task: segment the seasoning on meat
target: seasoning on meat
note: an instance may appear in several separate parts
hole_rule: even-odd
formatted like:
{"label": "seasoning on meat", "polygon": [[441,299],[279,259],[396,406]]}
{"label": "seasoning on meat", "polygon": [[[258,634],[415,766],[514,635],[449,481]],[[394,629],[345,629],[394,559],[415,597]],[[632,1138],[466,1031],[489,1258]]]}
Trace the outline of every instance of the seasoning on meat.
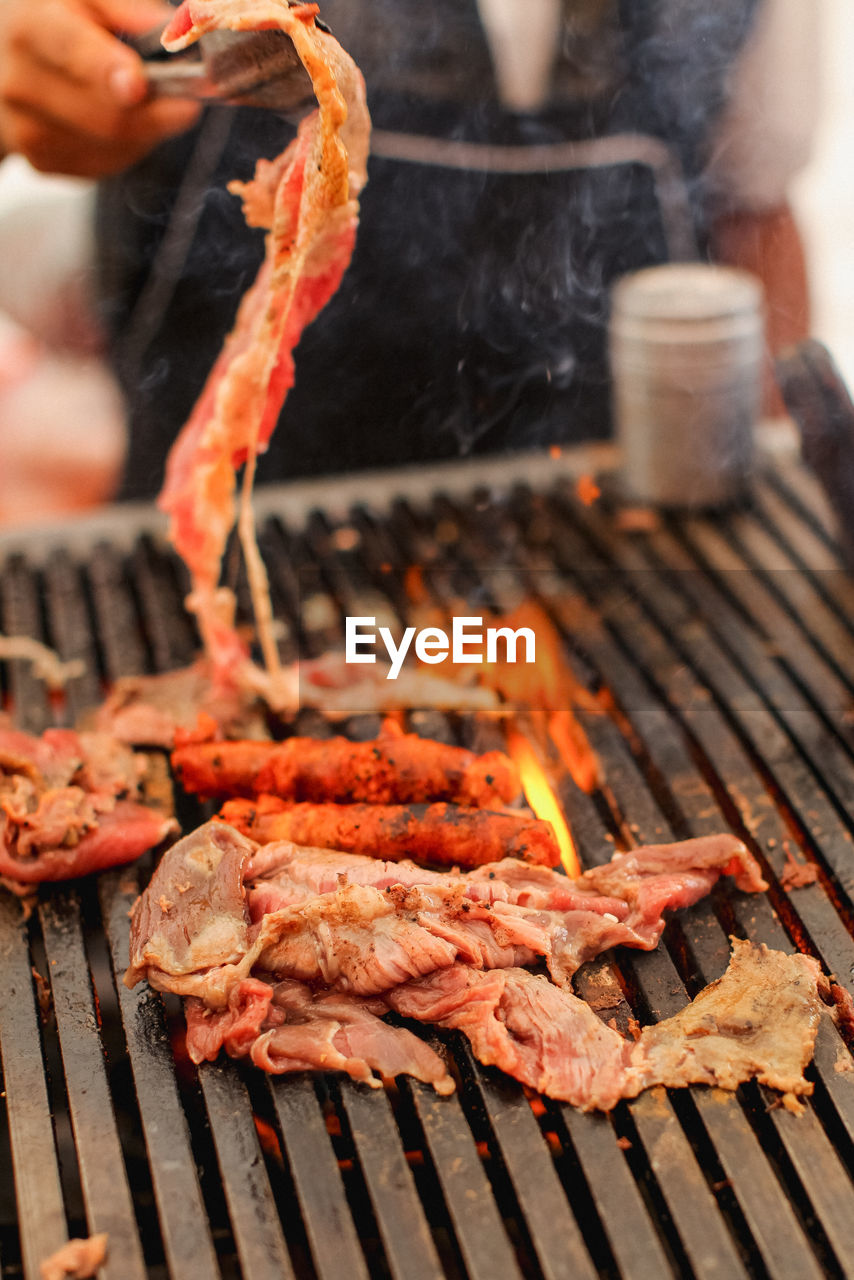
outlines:
{"label": "seasoning on meat", "polygon": [[541,910],[585,910],[612,914],[623,920],[628,907],[620,897],[603,897],[581,880],[574,881],[555,870],[509,858],[465,872],[428,870],[407,859],[395,862],[362,855],[302,846],[285,840],[257,848],[246,867],[250,915],[254,922],[270,912],[293,906],[319,894],[330,893],[345,885],[359,884],[383,890],[393,885],[449,887],[461,886],[465,897],[482,903],[508,902]]}
{"label": "seasoning on meat", "polygon": [[195,614],[215,677],[226,686],[240,683],[247,670],[246,650],[234,627],[234,596],[219,586],[222,553],[234,522],[235,468],[246,463],[239,525],[265,662],[273,680],[279,669],[266,576],[255,539],[249,498],[257,453],[265,448],[294,377],[293,351],[302,333],[336,290],[352,254],[358,218],[357,196],[365,180],[370,125],[361,74],[327,30],[316,24],[317,6],[277,0],[184,0],[162,35],[166,48],[179,51],[208,31],[280,28],[289,36],[312,81],[319,108],[301,122],[296,138],[282,155],[271,161],[259,160],[253,181],[230,188],[242,197],[248,224],[267,229],[266,259],[240,306],[237,319],[193,412],[170,453],[160,504],[171,517],[171,539],[188,566],[193,587],[187,603]]}
{"label": "seasoning on meat", "polygon": [[519,795],[521,784],[514,763],[499,750],[479,755],[465,749],[403,733],[395,722],[387,721],[377,739],[356,743],[340,736],[326,740],[296,736],[279,743],[251,741],[191,743],[172,752],[172,770],[186,791],[206,796],[251,796],[266,793],[294,801],[388,804],[438,800],[482,808],[509,803]]}
{"label": "seasoning on meat", "polygon": [[16,891],[43,881],[62,880],[130,862],[177,830],[176,822],[159,811],[139,802],[141,777],[147,762],[117,741],[102,734],[51,728],[38,737],[11,729],[0,729],[0,875]]}
{"label": "seasoning on meat", "polygon": [[224,804],[220,817],[260,843],[286,839],[300,844],[371,854],[393,860],[407,857],[442,866],[474,867],[509,856],[551,867],[559,865],[561,854],[550,823],[520,813],[498,812],[439,803],[424,805],[394,805],[289,803],[265,794],[254,800],[235,799]]}

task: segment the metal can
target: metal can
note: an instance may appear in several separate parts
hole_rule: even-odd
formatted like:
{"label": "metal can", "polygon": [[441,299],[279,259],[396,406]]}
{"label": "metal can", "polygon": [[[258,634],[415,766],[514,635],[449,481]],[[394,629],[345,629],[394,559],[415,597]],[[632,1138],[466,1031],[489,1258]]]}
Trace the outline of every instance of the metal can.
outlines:
{"label": "metal can", "polygon": [[613,291],[610,333],[610,355],[617,442],[621,448],[624,490],[632,500],[659,506],[701,508],[723,505],[744,496],[752,470],[754,429],[760,412],[763,353],[762,291],[758,280],[746,272],[714,265],[689,263],[652,267],[622,278]]}

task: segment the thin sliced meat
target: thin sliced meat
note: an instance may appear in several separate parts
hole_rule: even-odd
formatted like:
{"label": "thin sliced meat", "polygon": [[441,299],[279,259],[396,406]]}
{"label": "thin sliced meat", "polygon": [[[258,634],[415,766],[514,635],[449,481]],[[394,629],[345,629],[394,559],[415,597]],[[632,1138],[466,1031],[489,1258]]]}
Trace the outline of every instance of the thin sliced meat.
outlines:
{"label": "thin sliced meat", "polygon": [[[651,950],[664,927],[663,910],[698,900],[724,871],[734,871],[745,883],[762,884],[758,869],[742,843],[730,835],[649,848],[651,895],[644,891],[645,850],[615,857],[597,876],[584,875],[574,882],[555,873],[506,860],[468,875],[421,872],[409,862],[398,880],[388,864],[359,859],[351,881],[340,887],[349,865],[342,855],[288,845],[259,848],[222,823],[212,822],[170,849],[133,913],[130,984],[146,975],[154,986],[202,998],[210,1007],[224,1007],[230,987],[257,964],[281,977],[322,983],[367,996],[460,961],[482,968],[509,967],[544,958],[556,983],[566,984],[582,962],[617,944]],[[289,867],[318,891],[274,911],[250,912],[245,881],[248,869],[287,872]],[[553,893],[560,906],[543,908],[541,895],[531,902],[530,873],[535,873],[537,895]],[[627,895],[607,900],[597,893],[598,884],[607,882]],[[182,885],[196,885],[197,864],[203,866],[197,890],[180,892]],[[664,891],[662,865],[669,866],[670,898]],[[653,921],[647,908],[654,898],[660,915]],[[493,892],[507,876],[506,889]]]}
{"label": "thin sliced meat", "polygon": [[225,803],[220,816],[259,843],[287,840],[300,844],[371,855],[392,860],[407,858],[443,866],[474,867],[512,856],[531,863],[553,867],[560,864],[560,852],[551,824],[522,813],[500,812],[439,803],[424,805],[394,805],[289,803],[264,794],[256,800],[235,799]]}
{"label": "thin sliced meat", "polygon": [[[180,741],[207,739],[212,724],[222,739],[267,738],[263,701],[271,692],[268,681],[216,682],[210,662],[202,658],[189,666],[157,675],[123,677],[116,682],[106,700],[88,717],[96,728],[129,745],[173,748]],[[275,682],[275,712],[288,717],[304,707],[314,707],[333,721],[356,715],[422,707],[498,713],[501,709],[495,694],[489,689],[454,683],[426,673],[403,670],[396,681],[387,679],[388,667],[377,663],[379,670],[346,664],[343,657],[331,652],[315,660],[305,659],[280,669]],[[197,734],[200,715],[207,731]]]}
{"label": "thin sliced meat", "polygon": [[378,738],[355,743],[343,737],[324,739],[293,737],[279,743],[251,741],[189,743],[172,752],[172,770],[185,790],[206,797],[255,796],[266,793],[291,801],[386,804],[449,801],[483,809],[510,803],[521,793],[518,773],[510,758],[497,750],[479,755],[466,749],[403,733],[394,722],[386,722]]}
{"label": "thin sliced meat", "polygon": [[120,795],[135,790],[145,769],[145,758],[137,756],[111,735],[101,732],[78,732],[71,729],[48,729],[38,736],[3,726],[0,730],[0,775],[21,774],[45,789],[55,789],[75,783],[87,790],[112,795]]}
{"label": "thin sliced meat", "polygon": [[512,969],[484,973],[459,964],[386,993],[385,1000],[400,1014],[449,1029],[462,1030],[480,1061],[496,1066],[538,1091],[585,1109],[607,1109],[657,1083],[677,1087],[697,1082],[731,1090],[752,1077],[783,1092],[786,1107],[799,1110],[798,1097],[812,1093],[813,1086],[802,1074],[812,1057],[822,1006],[818,990],[820,968],[815,960],[735,940],[728,971],[676,1016],[644,1030],[636,1044],[602,1023],[592,1009],[577,997],[524,970]]}
{"label": "thin sliced meat", "polygon": [[[756,860],[738,838],[724,834],[660,846],[644,846],[627,855],[616,853],[610,862],[573,880],[556,870],[508,858],[464,872],[430,871],[405,858],[397,863],[365,855],[298,845],[290,841],[275,842],[257,847],[246,870],[253,921],[268,912],[291,906],[317,894],[329,893],[345,884],[361,884],[383,889],[393,885],[464,886],[465,896],[484,903],[507,902],[542,910],[608,912],[621,922],[632,916],[631,929],[654,942],[662,930],[661,912],[689,905],[707,892],[721,874],[735,875],[737,886],[754,893],[766,887]],[[659,908],[657,918],[650,913],[653,903]]]}
{"label": "thin sliced meat", "polygon": [[148,761],[104,733],[80,733],[67,729],[50,729],[37,737],[3,726],[0,730],[0,874],[16,892],[40,882],[77,877],[132,861],[176,831],[176,823],[158,810],[140,802],[140,782]]}
{"label": "thin sliced meat", "polygon": [[312,994],[309,988],[291,980],[273,985],[257,979],[245,979],[232,988],[226,1009],[213,1012],[195,997],[185,1000],[188,1054],[193,1062],[214,1061],[222,1049],[233,1058],[250,1057],[255,1065],[274,1075],[306,1070],[340,1071],[373,1087],[404,1073],[433,1085],[440,1094],[452,1093],[454,1084],[441,1057],[410,1031],[381,1021],[386,1006],[344,995]]}
{"label": "thin sliced meat", "polygon": [[602,897],[581,882],[571,880],[558,871],[509,858],[466,872],[428,870],[407,859],[395,862],[340,851],[311,848],[285,841],[257,847],[246,869],[251,919],[258,922],[265,914],[297,904],[319,894],[330,893],[347,884],[360,884],[383,890],[393,885],[451,887],[461,885],[466,898],[489,904],[502,901],[544,910],[590,910],[601,914],[609,911],[621,920],[627,913],[626,904],[619,898]]}
{"label": "thin sliced meat", "polygon": [[259,1036],[251,1051],[252,1062],[275,1075],[307,1068],[344,1071],[353,1078],[374,1087],[405,1073],[432,1085],[439,1094],[449,1094],[456,1088],[443,1059],[432,1048],[406,1028],[390,1025],[381,1020],[385,1005],[339,994],[329,995],[321,992],[312,997],[307,988],[295,983],[277,984],[275,993],[276,1007],[285,1011],[286,1022]]}
{"label": "thin sliced meat", "polygon": [[[223,1049],[230,1057],[238,1058],[248,1056],[264,1025],[273,1025],[270,1014],[274,991],[269,983],[250,977],[236,983],[229,993],[227,1008],[213,1011],[198,997],[188,997],[185,1001],[185,1015],[187,1023],[187,1051],[192,1062],[214,1061]],[[276,1021],[284,1021],[283,1014]]]}
{"label": "thin sliced meat", "polygon": [[130,966],[125,980],[131,987],[152,966],[169,975],[185,975],[239,962],[250,948],[243,871],[254,846],[231,827],[212,820],[178,842],[162,858],[146,890],[135,903],[131,919],[130,944]]}
{"label": "thin sliced meat", "polygon": [[178,830],[177,823],[153,809],[131,801],[118,801],[112,810],[98,814],[97,826],[85,832],[69,848],[61,845],[44,849],[34,856],[24,859],[9,854],[6,844],[6,832],[0,833],[0,875],[20,884],[33,885],[41,882],[65,880],[90,874],[134,861],[148,850],[154,848]]}
{"label": "thin sliced meat", "polygon": [[[277,0],[185,0],[164,32],[163,41],[168,50],[182,49],[208,31],[280,28],[288,35],[311,78],[319,109],[301,122],[297,136],[281,158],[259,162],[253,182],[231,186],[243,199],[248,222],[268,228],[266,257],[256,280],[241,303],[235,325],[192,414],[169,455],[160,504],[170,515],[172,541],[189,568],[193,588],[187,604],[195,612],[215,677],[226,687],[239,682],[246,665],[245,649],[234,628],[234,597],[219,587],[222,554],[234,520],[235,469],[249,459],[249,483],[256,453],[265,448],[294,375],[293,351],[302,332],[336,290],[352,254],[358,217],[357,195],[365,180],[370,125],[361,74],[330,34],[315,22],[318,6]],[[250,515],[241,528],[265,659],[277,665],[269,626],[272,615]]]}
{"label": "thin sliced meat", "polygon": [[169,750],[175,745],[176,733],[194,731],[202,716],[206,725],[211,724],[225,737],[266,736],[264,718],[255,699],[235,687],[215,687],[210,663],[201,659],[189,666],[161,674],[121,677],[112,687],[108,696],[90,716],[95,727],[132,746],[157,746]]}
{"label": "thin sliced meat", "polygon": [[486,1065],[495,1066],[539,1092],[585,1109],[611,1109],[621,1097],[637,1094],[641,1081],[631,1065],[633,1044],[605,1025],[583,1000],[554,986],[547,978],[514,968],[485,972],[460,964],[395,989],[385,996],[390,1006],[402,1015],[443,1028],[462,1031],[469,1040],[477,1058]]}

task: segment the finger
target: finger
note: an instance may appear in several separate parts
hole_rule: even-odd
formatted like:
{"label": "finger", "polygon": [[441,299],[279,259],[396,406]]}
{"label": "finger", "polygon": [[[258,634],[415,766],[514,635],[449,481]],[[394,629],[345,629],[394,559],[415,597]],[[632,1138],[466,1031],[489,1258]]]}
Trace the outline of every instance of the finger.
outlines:
{"label": "finger", "polygon": [[4,140],[9,148],[25,156],[34,167],[42,171],[96,179],[119,173],[144,157],[159,143],[191,126],[197,118],[200,110],[197,104],[172,101],[146,104],[130,113],[123,129],[110,137],[97,137],[81,133],[36,112],[7,111],[4,122]]}
{"label": "finger", "polygon": [[66,131],[104,140],[121,135],[128,110],[117,93],[112,93],[108,87],[82,87],[54,68],[36,62],[29,66],[16,64],[7,68],[2,80],[2,97],[4,118],[12,110],[19,116],[28,114],[41,123],[50,122]]}
{"label": "finger", "polygon": [[[37,63],[54,73],[57,78],[104,100],[105,105],[112,101],[125,105],[142,100],[148,91],[143,63],[137,54],[88,16],[67,6],[60,0],[46,0],[40,7],[39,22],[30,26],[26,53],[31,63]],[[26,60],[22,49],[21,64]]]}

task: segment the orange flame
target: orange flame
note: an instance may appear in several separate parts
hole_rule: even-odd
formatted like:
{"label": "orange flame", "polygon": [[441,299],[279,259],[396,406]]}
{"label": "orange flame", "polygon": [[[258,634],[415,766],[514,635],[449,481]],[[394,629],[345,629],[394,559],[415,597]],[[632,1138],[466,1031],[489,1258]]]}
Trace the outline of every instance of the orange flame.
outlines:
{"label": "orange flame", "polygon": [[579,788],[589,794],[601,785],[601,772],[598,759],[582,727],[569,708],[551,712],[548,722],[549,733],[568,771]]}
{"label": "orange flame", "polygon": [[557,840],[562,864],[567,874],[574,878],[580,875],[581,871],[577,855],[570,831],[562,812],[556,795],[533,747],[524,734],[512,726],[507,726],[507,748],[518,769],[526,799],[537,817],[551,823]]}

